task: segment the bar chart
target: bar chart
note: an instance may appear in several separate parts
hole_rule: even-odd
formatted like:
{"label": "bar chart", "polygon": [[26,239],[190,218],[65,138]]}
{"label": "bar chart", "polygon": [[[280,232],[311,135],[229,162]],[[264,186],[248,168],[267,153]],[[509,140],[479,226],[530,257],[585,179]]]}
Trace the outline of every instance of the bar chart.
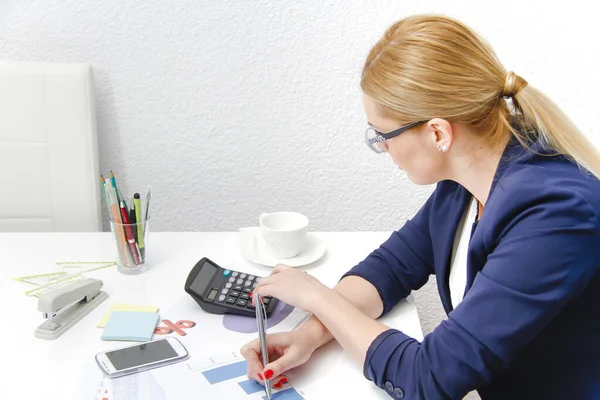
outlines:
{"label": "bar chart", "polygon": [[[246,375],[247,367],[247,363],[243,359],[221,365],[216,366],[200,371],[210,385],[220,385],[227,386],[227,392],[231,393],[233,388],[238,389],[236,394],[242,396],[237,398],[243,398],[243,392],[251,399],[256,399],[261,398],[266,400],[264,388],[261,384],[253,380],[249,380]],[[272,400],[302,400],[305,398],[293,387],[287,383],[280,389],[274,389],[272,396]]]}

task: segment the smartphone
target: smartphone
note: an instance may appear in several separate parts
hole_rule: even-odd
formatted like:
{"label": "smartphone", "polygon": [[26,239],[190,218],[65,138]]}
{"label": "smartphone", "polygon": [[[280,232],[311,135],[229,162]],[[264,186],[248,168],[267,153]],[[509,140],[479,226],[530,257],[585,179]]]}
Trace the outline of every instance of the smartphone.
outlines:
{"label": "smartphone", "polygon": [[188,356],[188,352],[181,342],[176,337],[169,337],[129,346],[96,354],[95,358],[98,365],[109,378],[114,378],[167,365],[183,360]]}

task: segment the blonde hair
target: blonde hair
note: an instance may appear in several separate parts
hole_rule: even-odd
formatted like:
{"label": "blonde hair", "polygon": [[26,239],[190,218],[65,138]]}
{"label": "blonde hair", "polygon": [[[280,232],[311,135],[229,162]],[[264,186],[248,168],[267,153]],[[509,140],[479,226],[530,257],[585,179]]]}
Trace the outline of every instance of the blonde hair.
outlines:
{"label": "blonde hair", "polygon": [[492,49],[477,34],[460,22],[447,17],[431,15],[407,17],[393,24],[371,50],[364,65],[361,82],[362,91],[379,103],[388,116],[404,123],[430,119],[436,117],[471,126],[493,145],[502,142],[509,132],[525,145],[539,139],[559,153],[570,157],[582,167],[600,178],[600,153],[559,108],[554,102],[515,73],[506,71]]}

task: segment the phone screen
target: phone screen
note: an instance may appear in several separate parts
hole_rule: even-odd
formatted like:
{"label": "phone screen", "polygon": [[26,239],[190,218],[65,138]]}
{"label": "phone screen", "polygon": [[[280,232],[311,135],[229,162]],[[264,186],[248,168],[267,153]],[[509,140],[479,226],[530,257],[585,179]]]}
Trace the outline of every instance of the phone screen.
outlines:
{"label": "phone screen", "polygon": [[158,361],[176,357],[177,353],[168,342],[167,340],[158,340],[160,341],[151,342],[137,346],[107,352],[106,355],[117,371]]}

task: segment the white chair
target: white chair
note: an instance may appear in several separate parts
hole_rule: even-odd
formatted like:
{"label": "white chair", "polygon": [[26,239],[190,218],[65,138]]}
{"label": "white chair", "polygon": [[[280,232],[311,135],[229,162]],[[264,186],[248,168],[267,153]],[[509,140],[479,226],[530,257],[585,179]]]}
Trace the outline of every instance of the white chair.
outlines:
{"label": "white chair", "polygon": [[101,206],[95,109],[90,66],[85,64],[24,62],[20,61],[0,61],[0,232],[39,232],[44,231],[81,232],[101,230]]}

